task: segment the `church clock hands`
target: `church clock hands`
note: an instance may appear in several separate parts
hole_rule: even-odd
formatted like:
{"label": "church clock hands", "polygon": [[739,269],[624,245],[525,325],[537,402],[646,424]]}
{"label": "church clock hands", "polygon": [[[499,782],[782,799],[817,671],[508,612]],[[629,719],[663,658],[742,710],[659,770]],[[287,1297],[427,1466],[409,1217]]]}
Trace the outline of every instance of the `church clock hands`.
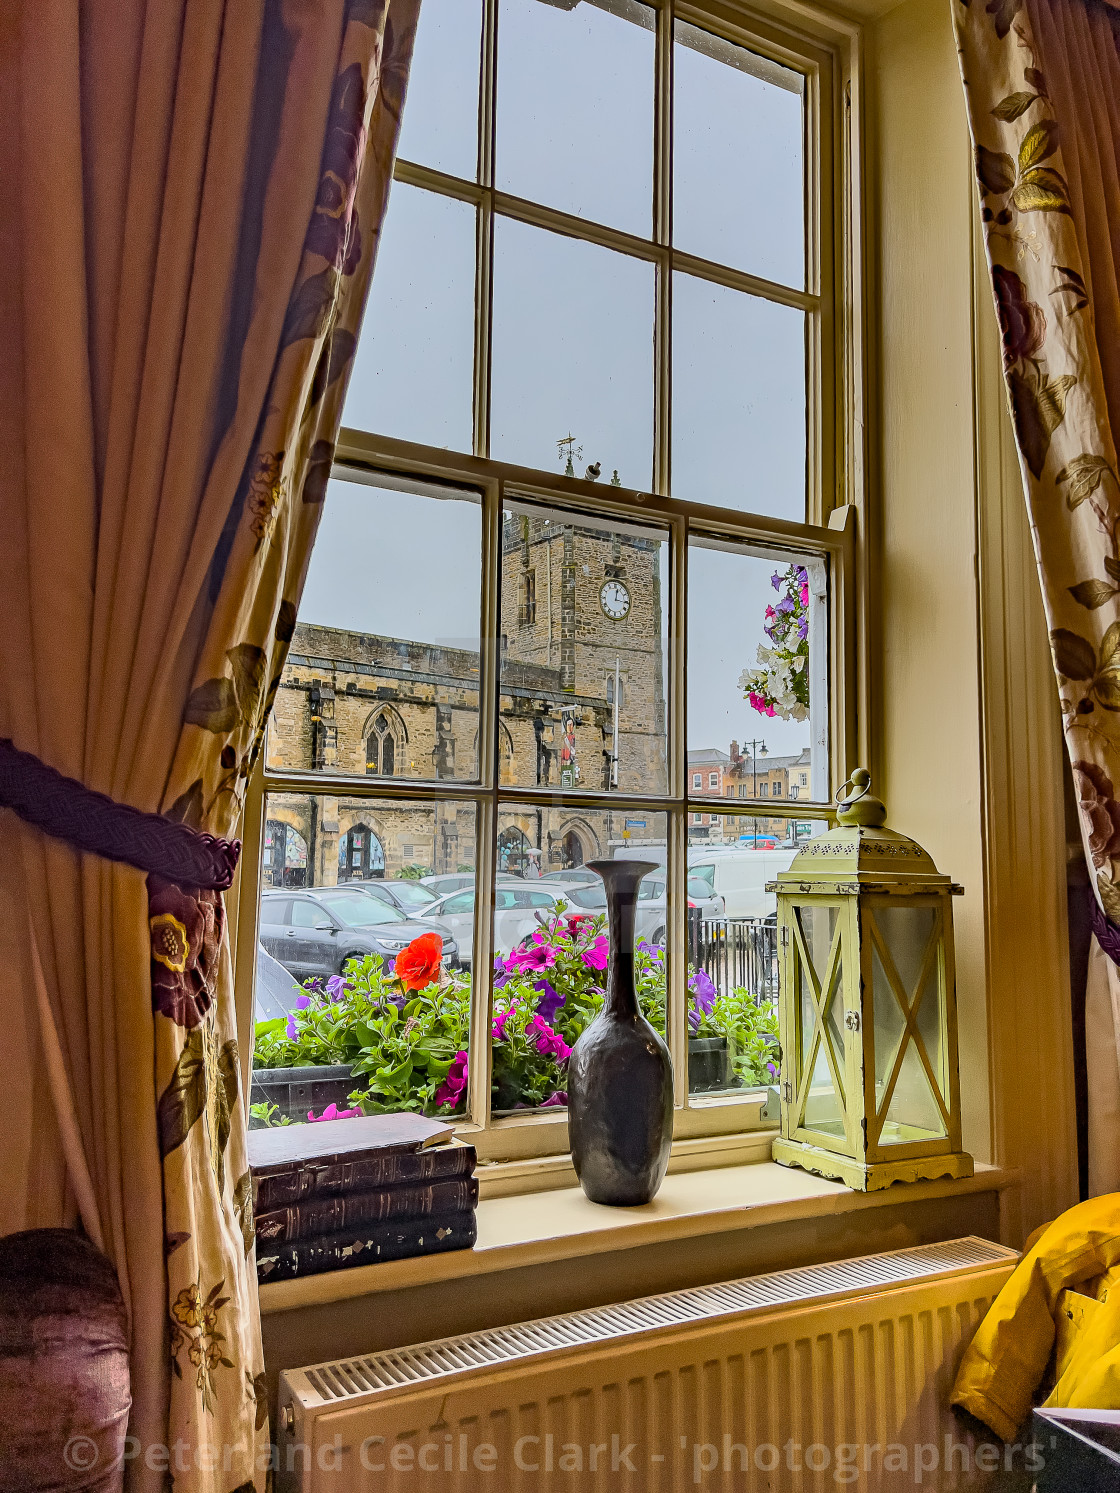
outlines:
{"label": "church clock hands", "polygon": [[607,579],[600,588],[599,597],[602,611],[611,620],[619,621],[626,617],[630,609],[631,601],[629,592],[624,583],[616,579]]}

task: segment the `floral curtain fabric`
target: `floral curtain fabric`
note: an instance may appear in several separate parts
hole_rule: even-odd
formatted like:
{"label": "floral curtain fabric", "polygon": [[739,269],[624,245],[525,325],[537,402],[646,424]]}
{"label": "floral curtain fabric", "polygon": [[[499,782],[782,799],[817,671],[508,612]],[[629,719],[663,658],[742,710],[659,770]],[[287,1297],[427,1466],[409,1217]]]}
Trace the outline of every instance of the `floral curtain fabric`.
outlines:
{"label": "floral curtain fabric", "polygon": [[1067,742],[1078,794],[1084,849],[1101,911],[1091,957],[1086,1012],[1090,1102],[1090,1191],[1120,1189],[1120,937],[1111,925],[1120,922],[1120,483],[1115,439],[1120,427],[1120,15],[1098,0],[952,0],[975,153],[975,168],[996,307],[1002,334],[1005,378],[1021,461]]}
{"label": "floral curtain fabric", "polygon": [[[0,579],[6,606],[0,641],[0,734],[98,791],[225,838],[236,834],[244,792],[281,672],[326,485],[350,362],[385,206],[420,0],[131,0],[96,8],[67,0],[3,3],[0,9],[0,189],[14,213],[0,232],[0,393],[5,451]],[[113,1260],[130,1311],[132,1399],[129,1487],[229,1493],[265,1488],[269,1458],[230,939],[222,896],[84,856],[0,813],[0,905],[26,936],[0,943],[0,986],[15,1046],[7,1061],[27,1069],[13,1135],[31,1111],[48,1121],[16,1158],[26,1184],[23,1217],[4,1212],[9,1227],[76,1221]]]}

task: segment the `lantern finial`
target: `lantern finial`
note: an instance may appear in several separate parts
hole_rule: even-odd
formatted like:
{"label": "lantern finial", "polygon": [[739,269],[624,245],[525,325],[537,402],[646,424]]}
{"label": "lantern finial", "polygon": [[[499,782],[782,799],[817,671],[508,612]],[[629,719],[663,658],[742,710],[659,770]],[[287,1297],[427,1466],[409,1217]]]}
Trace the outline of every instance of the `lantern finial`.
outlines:
{"label": "lantern finial", "polygon": [[837,818],[843,826],[878,827],[884,824],[887,810],[881,800],[870,793],[871,775],[866,768],[856,768],[837,794],[838,811]]}

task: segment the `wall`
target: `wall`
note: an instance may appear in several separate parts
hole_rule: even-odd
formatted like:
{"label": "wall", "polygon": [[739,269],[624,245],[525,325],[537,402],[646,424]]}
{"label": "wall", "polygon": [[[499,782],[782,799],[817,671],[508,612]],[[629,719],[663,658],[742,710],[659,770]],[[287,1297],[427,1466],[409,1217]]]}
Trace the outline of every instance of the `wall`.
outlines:
{"label": "wall", "polygon": [[872,533],[872,590],[879,595],[874,647],[875,767],[894,825],[917,838],[966,891],[956,905],[962,1089],[966,1145],[977,1158],[1025,1168],[1022,1190],[1005,1204],[1004,1232],[1010,1243],[1076,1199],[1069,999],[1065,944],[1060,745],[1054,711],[1054,690],[1020,484],[1002,394],[998,339],[982,255],[975,240],[971,153],[948,0],[908,0],[869,27],[871,172],[877,188],[871,208],[872,278],[881,286],[870,389],[878,392],[878,430],[869,455],[877,520]]}

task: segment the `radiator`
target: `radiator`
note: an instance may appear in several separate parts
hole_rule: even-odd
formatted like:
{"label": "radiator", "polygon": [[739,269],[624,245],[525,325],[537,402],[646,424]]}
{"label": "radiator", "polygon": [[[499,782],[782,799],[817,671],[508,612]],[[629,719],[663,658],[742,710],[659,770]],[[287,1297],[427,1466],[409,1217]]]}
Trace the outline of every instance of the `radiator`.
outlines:
{"label": "radiator", "polygon": [[968,1486],[972,1452],[945,1407],[962,1350],[1019,1257],[997,1244],[971,1237],[658,1295],[285,1372],[280,1382],[277,1484],[282,1493],[405,1493],[416,1490],[552,1493],[556,1490],[794,1490],[855,1486],[863,1489]]}

